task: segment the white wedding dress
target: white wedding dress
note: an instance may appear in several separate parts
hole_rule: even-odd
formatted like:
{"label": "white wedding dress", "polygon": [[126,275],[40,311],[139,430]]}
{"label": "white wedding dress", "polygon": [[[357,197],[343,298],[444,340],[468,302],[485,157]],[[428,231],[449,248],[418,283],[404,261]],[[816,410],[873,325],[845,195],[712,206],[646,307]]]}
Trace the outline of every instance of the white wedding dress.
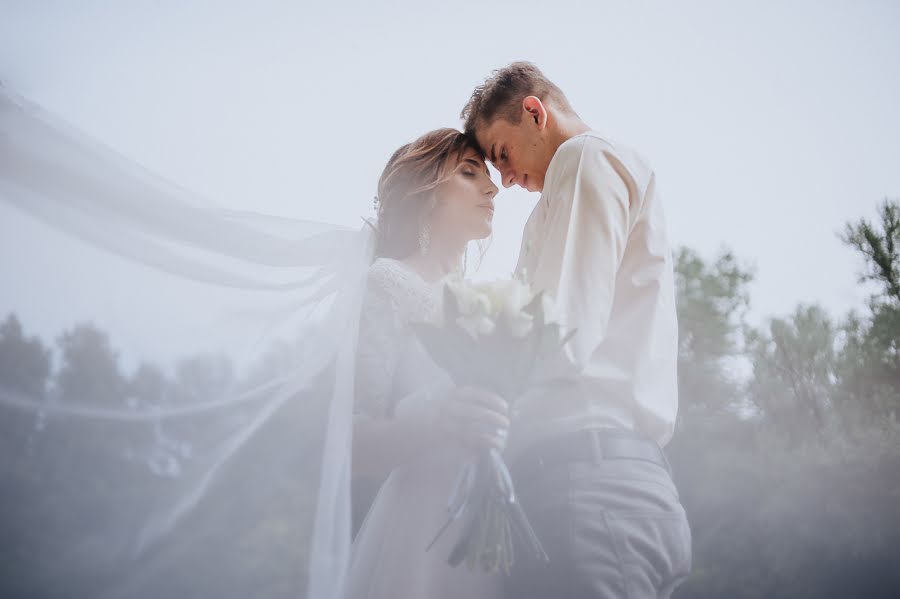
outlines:
{"label": "white wedding dress", "polygon": [[[469,456],[461,449],[434,447],[393,470],[380,488],[354,542],[346,590],[346,599],[488,599],[501,597],[502,574],[487,574],[477,567],[470,571],[465,563],[453,569],[446,561],[459,535],[462,518],[449,527],[435,545],[426,551],[427,546],[448,516],[447,505],[460,466]],[[408,323],[428,318],[440,308],[441,288],[440,283],[428,283],[400,261],[379,257],[368,272],[368,287],[361,317],[357,364],[355,411],[359,414],[375,418],[391,417],[391,412],[400,413],[414,402],[434,400],[436,390],[450,386],[449,377],[432,361],[416,338]]]}

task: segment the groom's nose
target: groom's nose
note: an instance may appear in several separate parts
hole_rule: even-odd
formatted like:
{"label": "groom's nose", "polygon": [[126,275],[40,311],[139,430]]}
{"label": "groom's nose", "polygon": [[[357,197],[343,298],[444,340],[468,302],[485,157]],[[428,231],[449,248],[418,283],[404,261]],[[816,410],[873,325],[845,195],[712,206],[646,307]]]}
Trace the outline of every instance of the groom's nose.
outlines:
{"label": "groom's nose", "polygon": [[501,175],[503,186],[507,188],[511,187],[516,184],[516,175],[514,170],[509,168],[501,171]]}

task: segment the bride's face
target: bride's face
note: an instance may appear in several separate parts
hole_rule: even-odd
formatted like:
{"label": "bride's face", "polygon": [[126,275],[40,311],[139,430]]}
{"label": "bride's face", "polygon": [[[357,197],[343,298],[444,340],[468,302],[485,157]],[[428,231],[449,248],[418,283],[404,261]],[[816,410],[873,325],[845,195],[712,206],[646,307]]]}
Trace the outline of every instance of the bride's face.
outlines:
{"label": "bride's face", "polygon": [[439,235],[452,241],[464,242],[486,238],[491,234],[494,211],[494,198],[499,190],[491,179],[486,164],[476,151],[468,148],[454,167],[451,176],[435,189],[437,201],[431,220],[431,236]]}

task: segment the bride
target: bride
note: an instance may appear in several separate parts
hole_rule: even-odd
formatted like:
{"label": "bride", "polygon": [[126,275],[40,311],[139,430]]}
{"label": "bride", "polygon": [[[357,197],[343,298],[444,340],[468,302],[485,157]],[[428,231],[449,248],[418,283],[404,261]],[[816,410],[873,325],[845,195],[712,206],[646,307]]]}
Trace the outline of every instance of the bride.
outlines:
{"label": "bride", "polygon": [[348,598],[483,598],[500,596],[499,576],[446,564],[456,533],[452,526],[428,552],[425,548],[447,517],[446,504],[460,466],[478,448],[503,446],[509,423],[504,400],[483,390],[456,388],[431,360],[410,330],[409,322],[430,318],[440,307],[442,278],[461,271],[467,243],[490,236],[496,189],[480,152],[468,138],[454,129],[438,129],[397,150],[387,164],[378,184],[375,259],[367,275],[367,294],[363,304],[358,345],[353,446],[354,480],[374,479],[381,486],[354,542],[347,588]]}
{"label": "bride", "polygon": [[[102,285],[78,284],[69,296],[95,288],[99,295],[86,300],[100,313],[122,311],[136,343],[181,332],[192,340],[206,339],[193,319],[183,327],[192,298],[199,318],[211,313],[228,314],[226,299],[251,300],[254,310],[239,312],[241,318],[217,321],[214,329],[231,327],[252,343],[232,342],[229,347],[261,355],[260,337],[246,331],[295,333],[295,343],[270,368],[222,397],[204,397],[191,404],[109,402],[97,407],[90,388],[62,403],[38,394],[9,393],[0,380],[0,406],[46,419],[77,420],[136,439],[129,426],[148,425],[157,439],[152,451],[165,453],[168,475],[180,479],[189,491],[174,502],[124,498],[128,518],[109,522],[110,534],[93,533],[106,546],[101,557],[120,553],[109,539],[138,531],[137,549],[171,536],[179,518],[201,501],[251,511],[229,496],[216,496],[211,480],[273,417],[325,373],[332,378],[319,403],[326,404],[320,455],[291,452],[298,430],[275,440],[284,445],[270,454],[271,461],[302,454],[305,466],[315,459],[322,468],[308,487],[319,491],[309,540],[307,590],[309,599],[499,597],[501,577],[446,564],[458,530],[452,526],[432,548],[425,550],[447,516],[446,506],[459,465],[484,447],[504,447],[509,421],[504,400],[481,390],[456,388],[421,348],[408,325],[440,310],[442,277],[463,273],[467,243],[490,236],[496,189],[476,144],[455,129],[441,129],[426,134],[392,154],[378,184],[376,221],[359,229],[218,209],[148,172],[0,86],[0,201],[54,228],[112,254],[118,272],[131,262],[131,274],[152,285],[181,281],[185,295],[155,287],[151,294],[126,284],[111,296]],[[360,499],[367,484],[378,490],[353,539],[350,524],[350,477]],[[90,498],[99,503],[120,501],[113,491],[130,487],[135,470],[106,470],[108,495]],[[55,458],[78,471],[93,469],[93,458],[71,449]],[[182,443],[171,450],[168,423],[188,423],[173,430],[201,432],[190,437],[189,454]],[[232,469],[230,477],[275,476],[252,462],[248,470]],[[56,267],[41,274],[42,280],[66,280],[65,255]],[[75,545],[84,562],[102,558]],[[322,422],[301,405],[310,427]],[[4,286],[12,289],[20,282],[5,276]],[[324,297],[332,297],[330,307],[320,311]],[[91,504],[92,514],[108,506]],[[224,434],[212,426],[218,417]],[[93,438],[119,438],[94,432]]]}

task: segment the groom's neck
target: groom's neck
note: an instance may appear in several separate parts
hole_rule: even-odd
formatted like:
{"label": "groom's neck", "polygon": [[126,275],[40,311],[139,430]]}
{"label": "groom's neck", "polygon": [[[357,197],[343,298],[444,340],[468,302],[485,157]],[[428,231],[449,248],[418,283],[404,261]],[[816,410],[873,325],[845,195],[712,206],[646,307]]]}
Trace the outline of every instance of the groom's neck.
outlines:
{"label": "groom's neck", "polygon": [[551,138],[554,151],[567,140],[577,135],[590,131],[591,127],[575,115],[558,114],[554,120],[554,130]]}

